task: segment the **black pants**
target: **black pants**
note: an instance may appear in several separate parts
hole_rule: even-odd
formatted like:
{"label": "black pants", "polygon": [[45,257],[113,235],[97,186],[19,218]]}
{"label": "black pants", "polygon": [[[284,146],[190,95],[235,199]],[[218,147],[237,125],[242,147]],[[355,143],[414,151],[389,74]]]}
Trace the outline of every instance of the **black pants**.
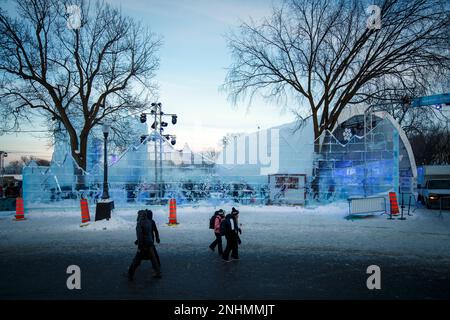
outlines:
{"label": "black pants", "polygon": [[129,268],[128,272],[131,278],[134,274],[136,270],[139,266],[141,264],[142,260],[151,260],[152,266],[156,274],[160,274],[160,266],[159,261],[158,263],[159,258],[156,253],[156,251],[154,245],[151,246],[138,250]]}
{"label": "black pants", "polygon": [[230,251],[231,253],[231,257],[234,258],[239,258],[238,253],[238,236],[234,231],[230,234],[225,236],[227,241],[226,249],[225,250],[223,254],[223,259],[227,260],[229,259]]}
{"label": "black pants", "polygon": [[156,246],[153,246],[155,254],[156,259],[160,268],[161,268],[161,264],[159,256],[157,251]]}
{"label": "black pants", "polygon": [[215,233],[215,235],[216,239],[211,243],[209,247],[214,250],[217,244],[218,248],[218,254],[221,255],[223,254],[222,239],[222,235],[221,237],[220,233]]}

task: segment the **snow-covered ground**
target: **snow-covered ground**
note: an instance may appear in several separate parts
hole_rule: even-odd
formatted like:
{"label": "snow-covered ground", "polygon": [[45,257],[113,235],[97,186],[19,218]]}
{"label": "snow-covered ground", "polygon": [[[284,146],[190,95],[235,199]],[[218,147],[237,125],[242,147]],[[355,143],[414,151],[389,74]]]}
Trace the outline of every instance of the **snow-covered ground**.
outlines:
{"label": "snow-covered ground", "polygon": [[[287,254],[295,254],[301,250],[338,250],[344,254],[363,252],[376,255],[402,256],[421,259],[434,258],[441,260],[450,261],[450,212],[446,211],[439,217],[439,211],[418,208],[405,220],[388,220],[388,215],[376,215],[367,218],[347,220],[348,205],[345,201],[313,208],[266,206],[239,206],[243,233],[241,237],[244,244],[241,250],[251,250],[262,253],[268,250],[282,250]],[[81,219],[79,210],[60,208],[62,209],[37,209],[25,213],[27,221],[13,221],[13,213],[1,213],[0,218],[0,250],[7,252],[13,250],[37,250],[56,251],[79,245],[79,250],[88,250],[85,245],[94,243],[98,245],[114,245],[125,249],[131,247],[135,237],[135,229],[136,208],[122,209],[118,208],[114,210],[112,218],[108,221],[91,222],[88,226],[80,227]],[[212,232],[208,228],[209,218],[216,209],[212,207],[178,207],[177,214],[179,225],[175,227],[168,227],[168,207],[142,206],[152,210],[160,232],[163,246],[168,250],[182,250],[195,247],[202,251],[213,238]],[[95,207],[90,206],[91,220],[95,214]],[[231,208],[223,207],[228,213]]]}

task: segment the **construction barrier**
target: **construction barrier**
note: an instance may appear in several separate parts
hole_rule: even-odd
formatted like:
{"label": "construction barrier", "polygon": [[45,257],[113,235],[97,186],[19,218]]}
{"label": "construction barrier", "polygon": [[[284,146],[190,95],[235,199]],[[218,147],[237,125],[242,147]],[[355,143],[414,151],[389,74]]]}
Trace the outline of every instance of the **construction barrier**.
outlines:
{"label": "construction barrier", "polygon": [[358,215],[368,215],[378,213],[386,213],[387,209],[387,205],[386,198],[381,196],[379,197],[354,197],[348,198],[349,208],[349,216]]}
{"label": "construction barrier", "polygon": [[16,209],[15,220],[18,221],[25,220],[24,211],[24,203],[23,198],[19,197],[20,198],[16,198]]}
{"label": "construction barrier", "polygon": [[399,214],[399,209],[397,200],[395,192],[389,192],[390,208],[390,214],[395,216]]}
{"label": "construction barrier", "polygon": [[87,199],[81,199],[80,202],[81,212],[81,216],[82,224],[79,226],[84,226],[88,224],[90,222],[90,218],[88,202]]}
{"label": "construction barrier", "polygon": [[171,226],[177,225],[176,207],[176,199],[170,199],[169,202],[169,221],[168,225]]}

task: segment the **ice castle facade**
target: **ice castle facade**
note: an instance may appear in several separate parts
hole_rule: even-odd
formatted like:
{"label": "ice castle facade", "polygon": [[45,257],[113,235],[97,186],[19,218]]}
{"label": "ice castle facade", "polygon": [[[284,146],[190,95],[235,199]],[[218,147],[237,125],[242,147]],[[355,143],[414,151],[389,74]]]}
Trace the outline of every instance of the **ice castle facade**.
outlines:
{"label": "ice castle facade", "polygon": [[[133,143],[123,153],[108,156],[108,170],[109,194],[118,206],[163,203],[170,198],[176,198],[179,204],[205,202],[212,204],[228,202],[247,204],[304,204],[309,201],[328,202],[355,196],[366,196],[385,194],[389,191],[414,192],[416,170],[411,148],[401,128],[387,114],[371,114],[369,124],[360,113],[343,119],[333,131],[325,133],[314,142],[312,122],[307,120],[301,125],[295,122],[252,133],[232,137],[213,160],[205,154],[193,152],[187,144],[179,151],[154,131],[144,141],[138,135]],[[27,207],[71,205],[76,206],[80,197],[88,198],[92,203],[101,198],[103,183],[103,141],[93,137],[89,142],[88,163],[87,170],[83,172],[86,188],[77,191],[74,173],[75,163],[71,156],[68,143],[62,139],[56,143],[50,167],[39,167],[33,162],[23,170],[23,196]],[[147,126],[143,125],[139,130],[147,134]]]}
{"label": "ice castle facade", "polygon": [[332,132],[325,132],[320,138],[315,141],[314,172],[311,181],[311,197],[324,201],[332,201],[336,199],[346,199],[350,197],[386,196],[388,192],[392,191],[402,194],[412,194],[417,191],[417,171],[411,147],[404,133],[395,121],[386,112],[379,112],[370,115],[364,127],[364,115],[355,116],[343,122]]}

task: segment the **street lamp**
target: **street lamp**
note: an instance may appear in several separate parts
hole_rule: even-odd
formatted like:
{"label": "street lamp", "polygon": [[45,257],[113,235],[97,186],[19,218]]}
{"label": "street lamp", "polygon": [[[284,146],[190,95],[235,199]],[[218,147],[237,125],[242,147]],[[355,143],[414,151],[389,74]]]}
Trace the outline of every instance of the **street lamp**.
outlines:
{"label": "street lamp", "polygon": [[107,150],[107,139],[109,135],[110,125],[106,123],[104,123],[102,128],[104,139],[104,175],[103,190],[102,199],[109,199],[108,178],[108,171]]}
{"label": "street lamp", "polygon": [[110,198],[109,194],[108,181],[108,161],[107,142],[109,134],[110,129],[110,125],[107,123],[103,123],[102,130],[104,138],[104,174],[103,189],[103,193],[101,199],[97,204],[96,209],[95,221],[106,219],[109,220],[111,216],[111,212],[114,208],[114,201]]}
{"label": "street lamp", "polygon": [[7,152],[3,151],[0,151],[0,176],[1,178],[0,183],[2,187],[3,185],[4,168],[4,157],[5,159],[8,155]]}

